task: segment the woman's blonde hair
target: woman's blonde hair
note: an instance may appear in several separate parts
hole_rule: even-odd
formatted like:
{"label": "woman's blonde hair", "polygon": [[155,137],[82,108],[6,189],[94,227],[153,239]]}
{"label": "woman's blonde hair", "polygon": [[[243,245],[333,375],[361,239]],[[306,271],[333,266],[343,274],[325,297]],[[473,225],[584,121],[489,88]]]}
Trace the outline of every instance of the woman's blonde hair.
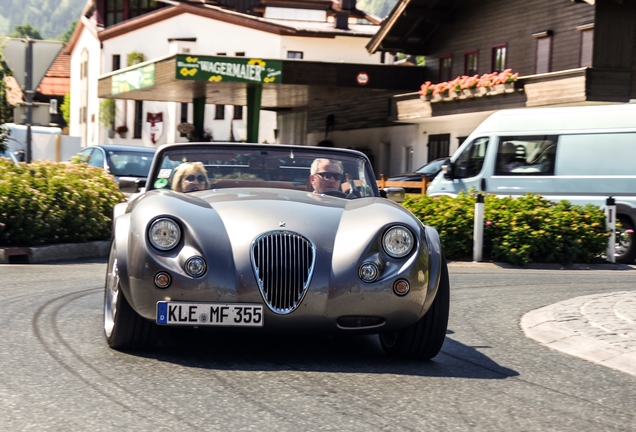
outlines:
{"label": "woman's blonde hair", "polygon": [[200,162],[185,162],[178,166],[175,170],[173,175],[172,184],[172,190],[184,192],[181,186],[184,178],[191,174],[198,175],[203,175],[205,178],[205,189],[209,189],[210,183],[204,165]]}

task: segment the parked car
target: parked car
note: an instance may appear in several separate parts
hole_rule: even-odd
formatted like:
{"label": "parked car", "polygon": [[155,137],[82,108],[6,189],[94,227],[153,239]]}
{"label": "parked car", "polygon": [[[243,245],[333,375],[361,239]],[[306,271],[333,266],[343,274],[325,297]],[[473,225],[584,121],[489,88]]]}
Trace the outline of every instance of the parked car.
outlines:
{"label": "parked car", "polygon": [[[233,329],[261,333],[303,332],[310,333],[377,334],[384,351],[393,357],[430,359],[439,353],[445,338],[449,311],[449,274],[437,231],[421,223],[415,216],[398,204],[380,195],[368,157],[355,150],[301,146],[222,143],[186,143],[163,145],[155,154],[145,191],[114,207],[114,232],[105,282],[104,331],[107,343],[114,349],[151,348],[169,327],[190,327],[192,331]],[[318,159],[337,161],[312,175],[312,163]],[[195,192],[179,192],[182,182],[204,185]],[[317,194],[312,186],[324,181],[334,189]]]}
{"label": "parked car", "polygon": [[[423,174],[429,184],[441,171],[444,164],[449,158],[440,158],[429,162],[415,171],[413,172],[404,173],[388,178],[387,181],[404,181],[421,182]],[[407,192],[421,192],[421,188],[416,187],[414,188],[405,188]]]}
{"label": "parked car", "polygon": [[123,145],[97,145],[84,148],[79,154],[82,160],[86,161],[89,165],[99,167],[105,169],[114,176],[122,191],[129,192],[131,187],[142,188],[145,186],[152,159],[157,149],[155,148],[141,146]]}
{"label": "parked car", "polygon": [[19,163],[18,159],[17,158],[13,152],[7,149],[0,153],[0,157],[2,157],[7,158],[12,160],[14,164],[18,165]]}

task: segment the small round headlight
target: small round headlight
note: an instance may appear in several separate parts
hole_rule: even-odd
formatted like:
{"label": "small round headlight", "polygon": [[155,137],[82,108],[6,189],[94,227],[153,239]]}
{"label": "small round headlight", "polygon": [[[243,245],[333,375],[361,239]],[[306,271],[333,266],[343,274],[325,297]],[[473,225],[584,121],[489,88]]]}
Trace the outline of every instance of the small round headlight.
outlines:
{"label": "small round headlight", "polygon": [[205,260],[199,256],[195,256],[187,259],[185,263],[185,269],[186,273],[192,277],[199,277],[204,274],[207,268]]}
{"label": "small round headlight", "polygon": [[181,231],[178,224],[174,220],[167,218],[159,218],[152,223],[149,228],[149,240],[154,247],[162,251],[166,251],[174,248],[179,243],[181,236]]}
{"label": "small round headlight", "polygon": [[383,242],[382,242],[385,252],[393,258],[401,258],[409,254],[412,250],[414,246],[414,237],[410,230],[403,226],[393,226],[386,231],[383,237]]}
{"label": "small round headlight", "polygon": [[373,282],[378,279],[379,275],[379,270],[378,266],[374,263],[370,262],[364,262],[359,268],[358,274],[361,280],[365,282],[369,283]]}

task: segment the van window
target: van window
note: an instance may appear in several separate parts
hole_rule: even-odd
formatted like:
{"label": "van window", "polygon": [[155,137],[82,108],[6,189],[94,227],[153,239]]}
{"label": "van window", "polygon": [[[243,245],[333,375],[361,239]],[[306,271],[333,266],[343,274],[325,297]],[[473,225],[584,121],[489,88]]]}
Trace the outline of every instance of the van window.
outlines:
{"label": "van window", "polygon": [[454,173],[455,178],[468,178],[473,177],[479,174],[483,166],[487,147],[489,140],[487,137],[480,137],[471,142],[456,159],[454,165],[455,166]]}
{"label": "van window", "polygon": [[495,163],[495,175],[515,176],[528,175],[554,175],[556,151],[558,135],[541,135],[539,136],[504,136],[500,137],[497,150],[497,155]]}

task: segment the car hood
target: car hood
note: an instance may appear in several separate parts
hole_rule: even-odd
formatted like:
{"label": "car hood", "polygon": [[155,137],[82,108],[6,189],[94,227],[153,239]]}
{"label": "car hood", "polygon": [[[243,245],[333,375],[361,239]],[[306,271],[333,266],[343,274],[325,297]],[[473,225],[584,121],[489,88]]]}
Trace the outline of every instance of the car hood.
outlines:
{"label": "car hood", "polygon": [[383,198],[362,198],[350,200],[321,195],[308,192],[277,189],[241,189],[236,188],[196,192],[186,194],[163,190],[149,191],[132,202],[129,211],[138,206],[148,222],[158,214],[171,214],[180,219],[191,231],[201,234],[208,230],[218,231],[222,225],[230,243],[236,245],[249,245],[257,237],[266,232],[281,230],[293,231],[306,237],[322,250],[333,251],[337,242],[343,242],[341,246],[361,245],[371,241],[382,228],[399,222],[411,226],[416,233],[421,224],[412,214],[396,203]]}

